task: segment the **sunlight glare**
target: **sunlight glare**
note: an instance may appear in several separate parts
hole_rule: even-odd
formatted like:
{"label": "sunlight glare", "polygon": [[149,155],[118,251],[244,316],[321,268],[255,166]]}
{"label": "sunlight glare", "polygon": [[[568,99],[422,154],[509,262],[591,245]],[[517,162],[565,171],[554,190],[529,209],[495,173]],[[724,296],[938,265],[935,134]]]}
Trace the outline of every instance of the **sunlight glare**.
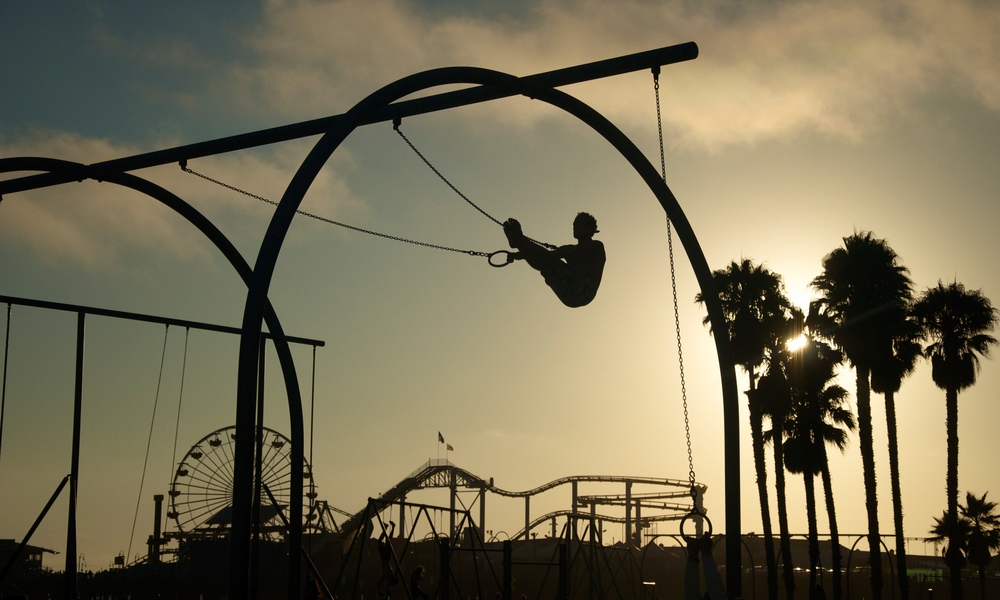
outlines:
{"label": "sunlight glare", "polygon": [[805,346],[807,340],[806,339],[805,335],[799,335],[798,337],[791,339],[786,342],[786,346],[789,351],[795,351],[800,349]]}

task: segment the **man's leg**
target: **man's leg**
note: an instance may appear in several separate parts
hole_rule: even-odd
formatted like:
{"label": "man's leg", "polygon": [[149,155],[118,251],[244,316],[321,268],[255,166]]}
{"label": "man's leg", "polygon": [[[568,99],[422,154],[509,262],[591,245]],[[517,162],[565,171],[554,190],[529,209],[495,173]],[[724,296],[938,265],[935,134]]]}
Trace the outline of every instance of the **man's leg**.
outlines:
{"label": "man's leg", "polygon": [[532,268],[545,274],[552,269],[564,265],[561,260],[552,256],[551,252],[525,237],[522,232],[519,222],[514,219],[508,219],[503,226],[509,245],[519,251],[519,255],[514,258],[524,259]]}

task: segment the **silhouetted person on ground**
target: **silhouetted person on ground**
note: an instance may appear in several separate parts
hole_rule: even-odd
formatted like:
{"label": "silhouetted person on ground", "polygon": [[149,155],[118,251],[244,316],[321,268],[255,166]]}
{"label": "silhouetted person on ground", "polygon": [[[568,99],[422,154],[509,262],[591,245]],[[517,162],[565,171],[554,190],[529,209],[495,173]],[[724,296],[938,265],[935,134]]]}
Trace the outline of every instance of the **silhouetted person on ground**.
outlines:
{"label": "silhouetted person on ground", "polygon": [[588,213],[580,212],[573,222],[573,236],[578,240],[577,244],[561,246],[553,250],[549,250],[526,238],[522,233],[520,223],[514,219],[508,219],[503,225],[510,246],[520,252],[511,254],[510,259],[523,259],[533,268],[540,272],[546,283],[566,306],[575,308],[587,305],[594,299],[600,285],[606,258],[604,244],[592,238],[598,232],[596,219]]}
{"label": "silhouetted person on ground", "polygon": [[422,566],[417,566],[412,573],[410,579],[411,594],[413,598],[418,599],[430,600],[429,596],[419,588],[423,579],[424,569]]}
{"label": "silhouetted person on ground", "polygon": [[393,571],[391,563],[392,557],[392,549],[390,544],[390,540],[395,528],[394,522],[390,521],[390,529],[387,535],[384,529],[379,538],[377,547],[381,562],[382,572],[378,587],[378,593],[382,596],[388,596],[392,586],[397,584],[399,580]]}
{"label": "silhouetted person on ground", "polygon": [[684,575],[684,600],[700,600],[701,596],[698,571],[699,553],[701,558],[707,590],[705,596],[710,600],[727,600],[727,595],[712,554],[712,542],[709,533],[699,538],[684,537],[687,544],[687,562]]}

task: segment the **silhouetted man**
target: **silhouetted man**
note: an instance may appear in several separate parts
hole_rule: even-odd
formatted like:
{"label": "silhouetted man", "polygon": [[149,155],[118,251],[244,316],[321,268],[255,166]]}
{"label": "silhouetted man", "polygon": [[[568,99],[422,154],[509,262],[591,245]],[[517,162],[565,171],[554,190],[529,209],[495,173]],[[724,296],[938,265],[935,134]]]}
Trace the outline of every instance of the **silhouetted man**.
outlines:
{"label": "silhouetted man", "polygon": [[591,214],[580,212],[573,222],[573,236],[578,240],[577,244],[561,246],[553,250],[549,250],[526,238],[522,233],[520,223],[514,219],[508,219],[503,225],[510,246],[520,251],[511,255],[511,259],[523,259],[533,268],[540,272],[546,283],[566,306],[575,308],[589,304],[595,297],[601,282],[606,256],[603,244],[592,237],[598,232],[596,220]]}

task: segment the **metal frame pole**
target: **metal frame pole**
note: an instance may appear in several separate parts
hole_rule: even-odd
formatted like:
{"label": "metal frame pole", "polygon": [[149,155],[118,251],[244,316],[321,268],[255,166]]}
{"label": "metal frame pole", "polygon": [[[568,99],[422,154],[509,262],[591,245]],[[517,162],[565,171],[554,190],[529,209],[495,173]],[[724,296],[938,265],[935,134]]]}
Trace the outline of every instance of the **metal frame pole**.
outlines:
{"label": "metal frame pole", "polygon": [[78,312],[77,333],[76,366],[74,400],[74,413],[72,439],[72,451],[66,551],[64,581],[64,600],[76,600],[77,593],[77,509],[82,409],[83,377],[84,371],[85,327],[86,313]]}
{"label": "metal frame pole", "polygon": [[[125,172],[288,141],[324,134],[347,115],[343,114],[283,126],[97,163],[87,166],[88,178],[105,179],[108,174]],[[541,89],[569,85],[691,60],[698,56],[698,47],[693,41],[681,44],[523,77],[521,81],[528,87]],[[482,85],[469,88],[391,104],[380,108],[359,124],[366,125],[454,108],[517,95],[519,91]],[[62,173],[47,173],[0,181],[0,195],[77,181],[75,175]]]}

